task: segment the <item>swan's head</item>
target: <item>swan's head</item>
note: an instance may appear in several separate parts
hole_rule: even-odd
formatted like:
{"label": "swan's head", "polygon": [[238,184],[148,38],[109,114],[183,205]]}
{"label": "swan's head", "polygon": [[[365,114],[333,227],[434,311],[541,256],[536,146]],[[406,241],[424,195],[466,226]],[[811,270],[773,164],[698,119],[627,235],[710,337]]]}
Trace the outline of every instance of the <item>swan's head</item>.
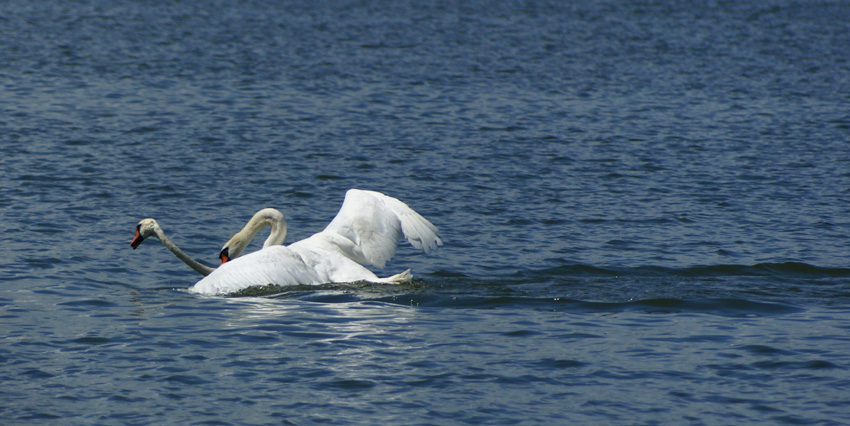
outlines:
{"label": "swan's head", "polygon": [[257,212],[241,231],[236,234],[222,247],[219,257],[222,264],[234,259],[242,254],[258,231],[267,225],[272,228],[269,236],[265,242],[263,248],[273,245],[281,245],[286,235],[286,224],[283,214],[277,210],[272,208],[267,208]]}
{"label": "swan's head", "polygon": [[239,256],[245,249],[250,241],[243,238],[238,238],[241,234],[237,234],[222,247],[219,257],[221,261],[221,265]]}
{"label": "swan's head", "polygon": [[152,236],[156,237],[159,226],[155,219],[147,218],[142,220],[137,224],[135,236],[130,244],[133,249],[135,249],[142,243],[144,239]]}

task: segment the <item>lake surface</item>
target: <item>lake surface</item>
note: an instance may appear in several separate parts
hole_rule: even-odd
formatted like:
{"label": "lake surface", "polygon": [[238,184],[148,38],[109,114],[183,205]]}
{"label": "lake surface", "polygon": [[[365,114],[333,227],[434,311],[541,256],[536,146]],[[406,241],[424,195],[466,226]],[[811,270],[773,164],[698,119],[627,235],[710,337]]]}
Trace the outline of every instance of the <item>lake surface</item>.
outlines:
{"label": "lake surface", "polygon": [[[673,424],[850,425],[850,19],[850,3],[837,1],[651,2],[634,1],[552,2],[247,2],[9,1],[0,3],[0,414],[2,424],[196,425]],[[307,237],[330,223],[348,188],[374,189],[399,198],[439,227],[446,245],[426,256],[404,243],[380,276],[411,268],[416,280],[408,285],[335,284],[241,297],[200,297],[185,290],[201,278],[152,239],[133,252],[128,245],[138,220],[153,216],[180,247],[204,263],[215,264],[220,247],[260,208],[275,207],[287,215],[290,242]]]}

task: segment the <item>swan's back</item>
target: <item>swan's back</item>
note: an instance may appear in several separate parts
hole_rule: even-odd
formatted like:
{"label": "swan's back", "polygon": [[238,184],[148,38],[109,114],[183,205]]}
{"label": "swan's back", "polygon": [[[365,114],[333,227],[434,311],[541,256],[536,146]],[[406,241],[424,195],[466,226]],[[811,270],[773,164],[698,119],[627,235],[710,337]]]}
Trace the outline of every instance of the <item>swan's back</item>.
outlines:
{"label": "swan's back", "polygon": [[262,286],[272,284],[282,286],[305,284],[320,284],[324,282],[318,275],[315,270],[307,266],[298,254],[285,246],[273,246],[243,256],[223,264],[188,290],[192,292],[210,295],[221,295],[230,294],[254,286]]}

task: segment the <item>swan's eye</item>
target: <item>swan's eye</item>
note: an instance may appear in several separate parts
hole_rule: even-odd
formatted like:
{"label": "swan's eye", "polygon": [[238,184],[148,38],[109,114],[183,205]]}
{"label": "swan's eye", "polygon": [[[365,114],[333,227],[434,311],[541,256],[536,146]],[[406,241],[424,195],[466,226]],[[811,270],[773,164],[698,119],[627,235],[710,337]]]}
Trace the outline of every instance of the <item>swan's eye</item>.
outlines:
{"label": "swan's eye", "polygon": [[225,247],[225,248],[221,250],[220,255],[221,264],[223,264],[229,261],[230,260],[229,251],[229,247]]}

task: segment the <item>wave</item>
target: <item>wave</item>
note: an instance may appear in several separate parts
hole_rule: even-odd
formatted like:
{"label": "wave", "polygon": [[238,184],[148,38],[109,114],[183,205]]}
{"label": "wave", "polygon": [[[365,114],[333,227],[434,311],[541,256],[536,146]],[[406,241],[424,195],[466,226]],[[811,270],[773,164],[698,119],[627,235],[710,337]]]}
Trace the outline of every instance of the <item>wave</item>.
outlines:
{"label": "wave", "polygon": [[679,268],[656,266],[642,266],[625,268],[609,267],[599,267],[581,264],[563,265],[531,272],[531,274],[539,274],[551,276],[668,276],[686,277],[751,276],[757,277],[764,276],[815,278],[821,277],[832,278],[850,277],[850,268],[828,267],[823,267],[797,262],[784,262],[782,263],[760,263],[752,265],[723,264],[713,265],[701,265]]}
{"label": "wave", "polygon": [[332,284],[317,286],[273,287],[257,287],[232,296],[289,299],[329,304],[350,303],[371,303],[403,305],[419,308],[480,309],[530,309],[576,313],[610,313],[633,312],[653,314],[694,313],[731,317],[757,317],[789,314],[802,311],[801,307],[787,303],[758,301],[736,297],[680,298],[658,297],[617,302],[595,301],[564,297],[543,297],[538,295],[508,296],[493,294],[494,289],[478,286],[473,288],[463,287],[454,289],[428,284],[421,281],[408,285],[390,286],[382,284],[361,283],[347,284]]}
{"label": "wave", "polygon": [[362,282],[358,283],[287,287],[269,286],[251,288],[230,296],[290,299],[322,303],[385,303],[418,307],[484,309],[511,307],[521,309],[539,309],[570,312],[600,313],[623,312],[669,313],[696,313],[736,317],[782,315],[800,311],[809,306],[845,307],[850,293],[846,285],[850,269],[820,267],[802,263],[786,262],[749,265],[713,265],[676,268],[649,266],[626,268],[599,267],[579,264],[527,271],[518,271],[503,277],[477,278],[453,271],[438,271],[423,279],[416,279],[410,284],[395,286]]}
{"label": "wave", "polygon": [[669,313],[698,313],[734,317],[743,317],[781,315],[803,311],[802,308],[790,304],[759,302],[750,300],[734,298],[713,298],[686,300],[687,299],[659,298],[629,301],[625,302],[599,302],[559,298],[499,297],[490,298],[473,298],[460,301],[455,300],[454,305],[479,308],[514,307],[522,306],[567,311],[573,313],[604,313],[637,312],[658,314]]}

